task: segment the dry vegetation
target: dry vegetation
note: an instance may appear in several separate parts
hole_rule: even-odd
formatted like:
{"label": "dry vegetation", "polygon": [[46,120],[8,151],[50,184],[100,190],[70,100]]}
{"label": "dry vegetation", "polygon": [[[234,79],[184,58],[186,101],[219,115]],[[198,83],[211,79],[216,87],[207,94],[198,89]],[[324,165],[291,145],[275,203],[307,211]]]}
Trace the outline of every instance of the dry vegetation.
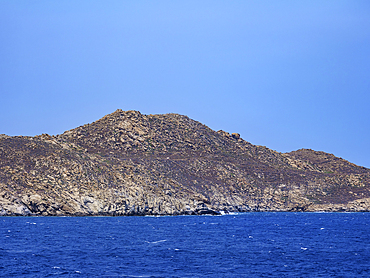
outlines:
{"label": "dry vegetation", "polygon": [[0,215],[153,215],[218,213],[224,211],[370,211],[370,170],[353,164],[327,153],[304,149],[284,154],[273,151],[265,147],[253,145],[241,139],[238,134],[221,131],[216,132],[204,125],[185,116],[175,114],[153,115],[144,115],[139,112],[118,110],[93,123],[85,125],[56,136],[43,135],[31,137],[0,135]]}

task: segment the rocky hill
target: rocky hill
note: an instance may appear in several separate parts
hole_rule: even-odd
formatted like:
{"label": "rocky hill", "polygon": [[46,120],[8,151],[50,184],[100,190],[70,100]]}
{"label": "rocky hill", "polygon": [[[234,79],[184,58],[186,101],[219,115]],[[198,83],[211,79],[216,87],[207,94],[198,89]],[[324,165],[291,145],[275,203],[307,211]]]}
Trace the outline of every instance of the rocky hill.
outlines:
{"label": "rocky hill", "polygon": [[265,147],[253,145],[243,140],[237,133],[217,132],[198,122],[178,114],[144,115],[139,112],[118,110],[97,121],[54,136],[45,134],[34,137],[0,135],[0,215],[165,215],[188,214],[216,214],[224,212],[271,211],[370,211],[370,169],[358,166],[327,153],[304,149],[288,153],[279,153]]}

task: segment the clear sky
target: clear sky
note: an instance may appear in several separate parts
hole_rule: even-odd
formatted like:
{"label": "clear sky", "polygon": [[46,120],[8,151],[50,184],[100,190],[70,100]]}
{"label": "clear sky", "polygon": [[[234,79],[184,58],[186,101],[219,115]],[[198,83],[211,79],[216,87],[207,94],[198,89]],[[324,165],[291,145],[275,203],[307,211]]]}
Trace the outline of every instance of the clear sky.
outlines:
{"label": "clear sky", "polygon": [[73,0],[55,1],[1,0],[0,6],[0,133],[15,135],[59,134],[65,131],[96,120],[116,110],[138,110],[144,114],[179,113],[201,122],[213,129],[240,133],[243,139],[257,145],[263,145],[280,152],[286,152],[306,148],[328,152],[370,169],[370,0],[298,1],[246,1],[174,1],[115,1]]}

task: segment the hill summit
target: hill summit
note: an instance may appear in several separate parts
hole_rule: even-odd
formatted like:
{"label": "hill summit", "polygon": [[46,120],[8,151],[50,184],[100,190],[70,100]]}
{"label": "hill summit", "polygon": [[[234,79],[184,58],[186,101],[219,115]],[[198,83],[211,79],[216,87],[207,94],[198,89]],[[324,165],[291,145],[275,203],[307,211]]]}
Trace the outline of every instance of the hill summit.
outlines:
{"label": "hill summit", "polygon": [[198,122],[179,114],[144,115],[137,111],[126,111],[118,110],[90,124],[84,125],[55,136],[44,134],[33,137],[0,135],[0,215],[167,215],[190,214],[217,214],[231,212],[266,211],[370,211],[370,169],[358,166],[328,153],[304,149],[286,153],[280,153],[261,146],[255,146],[242,139],[238,133],[230,134],[221,130],[217,132]]}

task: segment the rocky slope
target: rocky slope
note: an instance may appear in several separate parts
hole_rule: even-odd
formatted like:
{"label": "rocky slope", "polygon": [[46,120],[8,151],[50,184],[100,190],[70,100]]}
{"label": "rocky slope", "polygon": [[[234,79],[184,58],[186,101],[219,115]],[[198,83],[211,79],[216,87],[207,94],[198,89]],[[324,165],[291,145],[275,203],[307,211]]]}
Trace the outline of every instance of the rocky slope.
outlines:
{"label": "rocky slope", "polygon": [[43,135],[32,137],[0,135],[0,215],[158,215],[199,214],[242,211],[370,211],[370,169],[360,167],[327,153],[304,149],[282,154],[261,146],[255,146],[245,141],[237,134],[232,134],[222,131],[215,132],[206,126],[185,116],[175,114],[153,115],[144,115],[139,112],[118,110],[97,121],[74,129],[57,136]]}

